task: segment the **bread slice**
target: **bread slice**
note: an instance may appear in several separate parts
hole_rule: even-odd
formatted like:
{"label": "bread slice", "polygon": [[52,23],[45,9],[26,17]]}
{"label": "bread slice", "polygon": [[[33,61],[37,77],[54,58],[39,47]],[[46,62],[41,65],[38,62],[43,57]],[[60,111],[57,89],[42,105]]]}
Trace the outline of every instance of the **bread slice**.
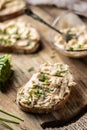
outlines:
{"label": "bread slice", "polygon": [[40,44],[40,38],[39,34],[35,28],[33,27],[28,23],[23,22],[19,21],[12,21],[8,23],[0,23],[0,51],[3,52],[14,52],[29,53],[35,53],[33,52],[37,51],[38,48]]}
{"label": "bread slice", "polygon": [[19,90],[17,94],[17,102],[20,108],[24,111],[35,113],[46,113],[51,112],[55,110],[57,110],[63,107],[67,100],[69,96],[71,91],[71,87],[74,86],[75,86],[75,82],[73,81],[73,77],[69,70],[69,66],[65,64],[57,63],[53,64],[45,63],[40,66],[40,68],[37,73],[33,74],[33,75],[29,81],[21,88]]}
{"label": "bread slice", "polygon": [[22,11],[25,6],[26,6],[26,2],[25,4],[24,0],[0,0],[0,21],[1,21],[14,17],[19,15],[23,13],[23,11]]}

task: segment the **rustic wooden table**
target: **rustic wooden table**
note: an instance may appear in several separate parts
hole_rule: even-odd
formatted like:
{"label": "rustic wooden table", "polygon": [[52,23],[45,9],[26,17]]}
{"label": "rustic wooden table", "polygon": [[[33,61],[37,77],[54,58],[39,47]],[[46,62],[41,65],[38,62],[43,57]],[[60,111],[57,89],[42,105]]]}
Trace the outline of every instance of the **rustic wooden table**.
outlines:
{"label": "rustic wooden table", "polygon": [[[49,43],[50,41],[49,37],[49,33],[50,29],[47,27],[29,17],[25,15],[22,15],[18,17],[13,19],[14,20],[21,19],[22,21],[29,22],[38,30],[41,36],[42,47],[39,52],[38,52],[35,54],[29,55],[31,54],[24,55],[26,54],[12,54],[12,64],[14,72],[14,77],[12,83],[9,83],[9,85],[5,87],[7,87],[7,91],[4,93],[0,92],[0,108],[6,111],[10,112],[23,118],[25,122],[21,122],[20,126],[18,125],[11,125],[14,129],[15,130],[21,130],[19,129],[24,128],[27,130],[42,130],[41,123],[43,123],[47,121],[51,121],[57,119],[61,121],[72,117],[85,105],[87,105],[87,59],[86,57],[81,59],[74,59],[66,57],[53,50]],[[35,71],[37,71],[37,69],[41,63],[47,62],[47,61],[52,63],[59,62],[65,63],[69,65],[74,76],[76,83],[77,81],[77,86],[73,88],[70,96],[69,99],[64,108],[56,112],[54,112],[50,114],[41,115],[35,114],[26,113],[21,111],[18,107],[15,101],[17,92],[18,89],[28,81],[34,72]],[[43,18],[49,23],[51,23],[55,17],[63,12],[65,10],[60,10],[54,7],[42,6],[36,7],[30,6],[35,13],[36,13]],[[62,126],[58,128],[53,128],[56,130],[87,130],[87,113],[86,113],[74,122],[66,125],[67,126]],[[35,69],[34,71],[30,72],[28,72],[28,69],[33,66]],[[8,117],[10,120],[11,118],[10,117],[0,113],[0,117]],[[0,126],[0,130],[6,130],[6,128],[1,125]],[[47,130],[52,130],[52,128],[47,128]],[[53,55],[55,55],[54,59],[53,56]]]}

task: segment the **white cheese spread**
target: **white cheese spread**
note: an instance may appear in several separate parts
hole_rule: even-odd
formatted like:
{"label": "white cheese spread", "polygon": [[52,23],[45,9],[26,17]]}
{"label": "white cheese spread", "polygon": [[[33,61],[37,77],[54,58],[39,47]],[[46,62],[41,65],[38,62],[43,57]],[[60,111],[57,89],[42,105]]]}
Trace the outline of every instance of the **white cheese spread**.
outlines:
{"label": "white cheese spread", "polygon": [[70,92],[71,87],[75,85],[75,82],[73,81],[73,77],[69,70],[69,66],[65,64],[58,63],[52,64],[51,64],[46,63],[41,65],[39,71],[37,73],[33,74],[32,78],[29,81],[24,87],[21,93],[18,94],[20,94],[19,99],[18,99],[20,103],[26,104],[30,107],[34,107],[39,108],[39,107],[44,108],[48,108],[48,109],[53,107],[54,106],[59,102],[65,98],[65,96],[69,94]]}

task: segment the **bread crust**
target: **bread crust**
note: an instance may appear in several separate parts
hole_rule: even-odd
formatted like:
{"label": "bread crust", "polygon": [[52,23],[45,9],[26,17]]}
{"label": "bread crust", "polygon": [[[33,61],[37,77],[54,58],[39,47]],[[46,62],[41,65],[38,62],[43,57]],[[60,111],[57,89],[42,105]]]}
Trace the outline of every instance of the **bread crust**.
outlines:
{"label": "bread crust", "polygon": [[23,54],[35,53],[38,49],[40,45],[40,41],[37,41],[35,45],[32,49],[27,48],[29,47],[25,47],[11,46],[6,46],[2,45],[4,46],[0,45],[0,52],[4,52],[13,53],[25,53]]}
{"label": "bread crust", "polygon": [[24,88],[25,87],[21,87],[18,92],[17,95],[17,103],[20,109],[26,112],[37,113],[41,114],[45,113],[49,113],[60,109],[63,108],[68,99],[70,95],[71,89],[70,92],[63,98],[65,99],[63,99],[57,104],[49,109],[50,108],[44,108],[38,107],[40,108],[32,107],[30,108],[26,103],[26,105],[22,103],[19,102],[20,95],[22,91]]}

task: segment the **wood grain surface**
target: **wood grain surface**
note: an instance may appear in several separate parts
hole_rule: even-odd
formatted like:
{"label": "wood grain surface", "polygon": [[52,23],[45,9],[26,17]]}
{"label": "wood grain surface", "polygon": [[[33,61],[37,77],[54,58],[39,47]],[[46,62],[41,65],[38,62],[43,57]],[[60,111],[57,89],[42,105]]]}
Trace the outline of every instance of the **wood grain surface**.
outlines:
{"label": "wood grain surface", "polygon": [[[20,125],[15,125],[11,124],[11,125],[14,129],[15,130],[21,130],[21,128],[25,128],[27,130],[42,130],[41,124],[47,121],[51,121],[57,119],[63,121],[63,120],[67,120],[72,117],[85,105],[87,105],[87,57],[80,59],[74,59],[66,57],[60,54],[50,46],[50,40],[49,35],[50,29],[47,27],[29,17],[25,15],[22,15],[22,16],[12,19],[15,20],[21,19],[23,21],[31,23],[39,32],[41,36],[41,45],[40,49],[37,53],[30,55],[31,54],[24,55],[26,54],[12,54],[12,64],[14,72],[14,75],[12,80],[9,84],[4,87],[6,87],[6,91],[4,93],[0,92],[0,109],[10,112],[24,119],[24,122],[20,122]],[[15,101],[17,92],[19,88],[25,84],[31,77],[34,72],[36,72],[40,64],[44,63],[45,62],[52,62],[50,63],[60,62],[65,63],[69,65],[72,73],[73,73],[76,83],[77,81],[77,86],[75,87],[73,87],[71,94],[68,101],[65,106],[61,110],[54,112],[50,114],[41,115],[35,114],[26,113],[21,111],[18,107]],[[43,18],[49,23],[51,23],[56,16],[61,14],[64,10],[59,10],[56,8],[55,7],[41,6],[38,7],[30,6],[35,13],[36,13]],[[87,115],[86,113],[76,121],[73,123],[71,123],[66,126],[62,126],[58,128],[54,128],[54,130],[87,130]],[[14,119],[8,116],[4,115],[5,114],[0,113],[0,117],[6,117],[10,119]],[[28,70],[30,67],[34,67],[34,71],[30,72],[28,72]],[[0,126],[0,130],[7,130],[6,128],[1,125]],[[52,128],[45,128],[48,130],[52,130]],[[3,55],[1,52],[0,55]],[[54,57],[51,56],[55,55],[54,56]],[[5,21],[8,22],[10,21]]]}

